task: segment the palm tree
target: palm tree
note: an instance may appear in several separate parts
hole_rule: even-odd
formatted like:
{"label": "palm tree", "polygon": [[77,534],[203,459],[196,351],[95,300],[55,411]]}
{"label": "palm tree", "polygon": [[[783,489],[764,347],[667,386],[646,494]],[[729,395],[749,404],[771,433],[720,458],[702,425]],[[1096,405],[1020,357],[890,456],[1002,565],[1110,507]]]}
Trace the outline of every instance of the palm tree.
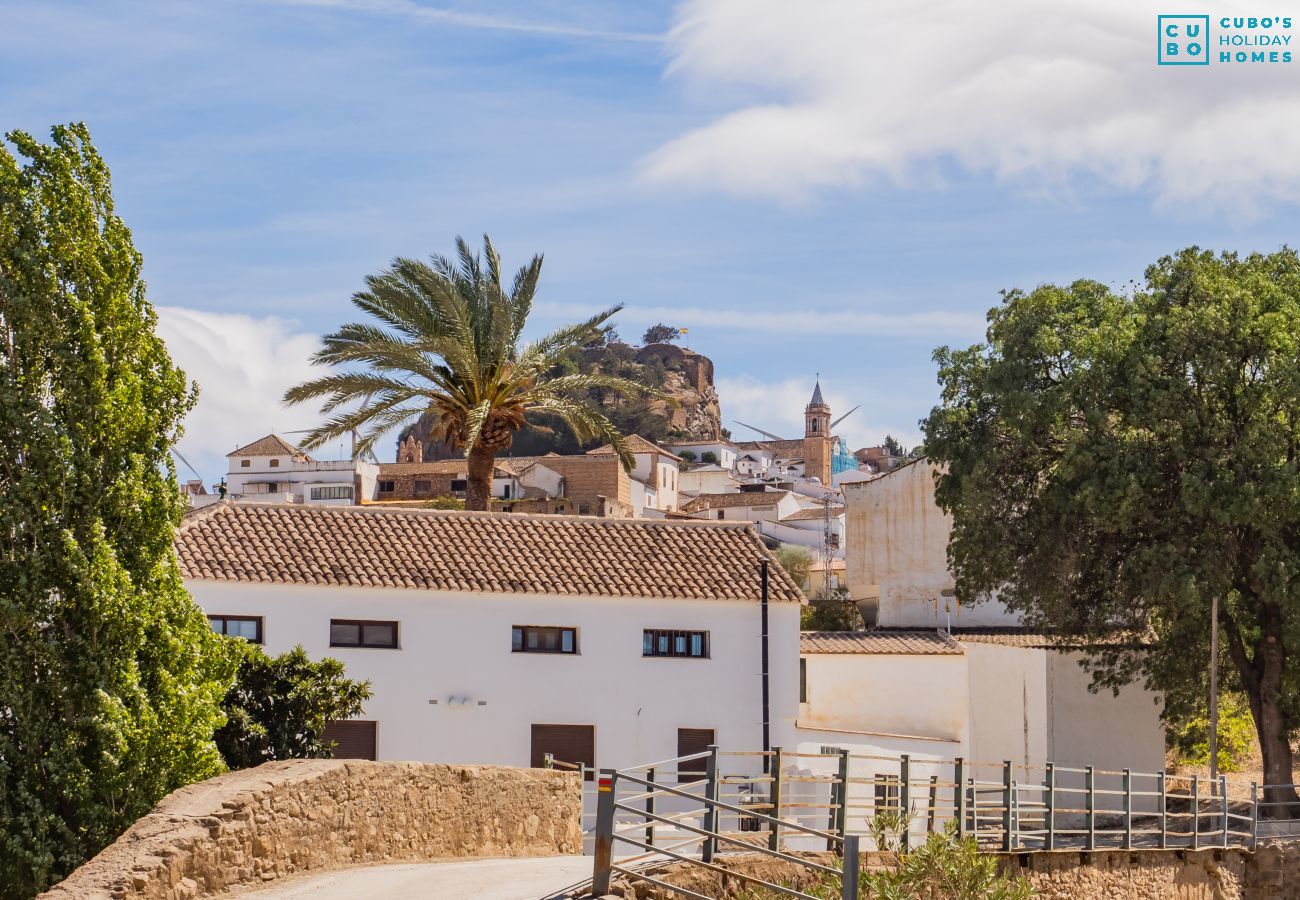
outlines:
{"label": "palm tree", "polygon": [[579,324],[562,328],[521,348],[521,336],[530,313],[542,265],[541,254],[519,270],[510,286],[503,284],[500,258],[486,234],[482,259],[458,236],[456,262],[435,254],[428,262],[398,257],[385,272],[366,277],[366,289],[353,295],[352,303],[373,321],[347,324],[325,337],[312,362],[335,371],[287,390],[284,399],[288,405],[323,398],[321,413],[331,417],[308,434],[302,445],[307,451],[347,435],[357,435],[356,453],[370,451],[380,436],[429,412],[435,421],[435,435],[465,450],[468,471],[466,509],[487,510],[495,456],[508,447],[529,414],[550,414],[567,424],[581,442],[598,438],[610,444],[626,469],[634,464],[622,435],[601,411],[582,398],[594,387],[624,396],[648,393],[644,387],[623,378],[593,374],[553,374],[557,362],[567,352],[590,341],[622,306],[615,306]]}

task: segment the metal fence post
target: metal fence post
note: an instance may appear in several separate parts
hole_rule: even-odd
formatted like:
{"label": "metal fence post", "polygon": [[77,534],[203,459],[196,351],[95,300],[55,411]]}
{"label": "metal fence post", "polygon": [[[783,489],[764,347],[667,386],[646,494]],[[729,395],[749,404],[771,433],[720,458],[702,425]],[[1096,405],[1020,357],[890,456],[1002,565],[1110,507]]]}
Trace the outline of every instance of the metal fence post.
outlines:
{"label": "metal fence post", "polygon": [[910,817],[911,805],[910,784],[911,778],[909,754],[900,754],[900,776],[899,809],[901,820],[900,846],[903,851],[910,850]]}
{"label": "metal fence post", "polygon": [[703,862],[708,863],[712,861],[716,848],[716,838],[714,834],[718,829],[718,810],[715,804],[718,799],[718,746],[709,744],[706,763],[705,808],[703,830],[710,833],[703,841],[701,855]]}
{"label": "metal fence post", "polygon": [[1229,810],[1226,775],[1219,775],[1219,790],[1222,806],[1222,847],[1227,848],[1229,839]]}
{"label": "metal fence post", "polygon": [[1163,771],[1158,774],[1158,790],[1159,794],[1158,805],[1158,822],[1159,826],[1158,845],[1159,849],[1167,849],[1167,790],[1166,773]]}
{"label": "metal fence post", "polygon": [[837,805],[834,831],[842,838],[846,835],[847,827],[847,809],[849,778],[850,751],[846,749],[839,749],[839,755],[837,777],[838,778]]}
{"label": "metal fence post", "polygon": [[1095,766],[1089,765],[1085,770],[1086,804],[1086,840],[1085,849],[1090,851],[1095,848],[1096,795],[1095,782]]}
{"label": "metal fence post", "polygon": [[1258,846],[1259,814],[1258,787],[1256,782],[1252,780],[1250,788],[1250,806],[1251,810],[1250,829],[1250,846],[1253,851]]}
{"label": "metal fence post", "polygon": [[1132,783],[1132,774],[1130,769],[1124,768],[1122,774],[1122,779],[1124,795],[1124,825],[1123,848],[1127,850],[1132,849],[1133,794]]}
{"label": "metal fence post", "polygon": [[1013,821],[1012,808],[1013,786],[1013,763],[1009,760],[1003,760],[1003,783],[1002,838],[1002,852],[1009,852],[1012,847],[1012,827]]}
{"label": "metal fence post", "polygon": [[843,865],[841,883],[841,900],[858,900],[860,855],[859,850],[859,838],[856,834],[844,837]]}
{"label": "metal fence post", "polygon": [[613,769],[601,770],[598,780],[598,795],[597,818],[593,855],[594,859],[592,892],[595,897],[603,896],[609,893],[611,873],[616,773]]}
{"label": "metal fence post", "polygon": [[1046,788],[1044,792],[1044,800],[1047,807],[1044,814],[1047,819],[1047,834],[1043,839],[1043,850],[1050,851],[1056,850],[1056,763],[1050,761],[1047,765],[1047,774],[1043,775]]}
{"label": "metal fence post", "polygon": [[959,838],[964,837],[967,829],[966,814],[965,768],[964,761],[960,756],[954,760],[954,802],[957,821],[957,833]]}
{"label": "metal fence post", "polygon": [[[782,800],[782,747],[773,747],[772,755],[771,781],[769,787],[769,802],[770,808],[767,814],[774,819],[780,819]],[[780,826],[774,823],[769,823],[769,849],[775,851],[780,850]]]}
{"label": "metal fence post", "polygon": [[1193,775],[1191,789],[1192,826],[1191,837],[1191,849],[1199,849],[1199,775]]}
{"label": "metal fence post", "polygon": [[[654,847],[654,831],[655,821],[651,818],[656,812],[655,805],[654,788],[650,786],[647,790],[647,796],[645,802],[646,817],[645,840],[646,844]],[[655,767],[649,767],[646,773],[646,780],[651,783],[655,782]]]}

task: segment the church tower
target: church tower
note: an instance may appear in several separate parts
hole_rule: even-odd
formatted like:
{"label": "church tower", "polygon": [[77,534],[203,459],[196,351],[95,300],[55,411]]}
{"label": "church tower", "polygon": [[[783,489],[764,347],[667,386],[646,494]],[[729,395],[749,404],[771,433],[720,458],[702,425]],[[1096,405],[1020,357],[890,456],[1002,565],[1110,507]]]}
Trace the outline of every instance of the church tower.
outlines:
{"label": "church tower", "polygon": [[804,463],[804,473],[807,478],[817,477],[823,484],[829,486],[832,482],[832,458],[831,409],[824,401],[818,379],[811,399],[805,410]]}

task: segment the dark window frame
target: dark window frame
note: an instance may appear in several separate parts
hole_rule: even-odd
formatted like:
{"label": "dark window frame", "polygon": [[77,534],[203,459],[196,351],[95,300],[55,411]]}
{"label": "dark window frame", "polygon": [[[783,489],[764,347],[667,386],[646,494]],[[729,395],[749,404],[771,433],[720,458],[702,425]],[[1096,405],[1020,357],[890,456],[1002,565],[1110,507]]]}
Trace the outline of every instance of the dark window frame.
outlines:
{"label": "dark window frame", "polygon": [[[579,655],[578,627],[572,626],[512,625],[512,653],[555,655]],[[557,649],[529,648],[527,638],[529,631],[540,634],[555,633]],[[571,649],[563,649],[566,632],[570,637]]]}
{"label": "dark window frame", "polygon": [[801,657],[799,661],[799,703],[807,703],[807,662],[806,658]]}
{"label": "dark window frame", "polygon": [[396,485],[395,480],[378,480],[377,485],[377,491],[380,493],[394,493],[396,489]]}
{"label": "dark window frame", "polygon": [[[342,499],[349,500],[354,499],[353,490],[353,486],[343,485],[324,485],[326,486],[311,487],[309,497],[313,500],[321,500]],[[324,496],[321,494],[329,494]]]}
{"label": "dark window frame", "polygon": [[[386,620],[330,619],[329,646],[333,648],[376,649],[400,649],[400,630],[398,621]],[[365,630],[367,626],[379,626],[392,627],[392,644],[366,643],[365,638]],[[335,641],[334,632],[335,625],[358,625],[358,639],[356,643]]]}
{"label": "dark window frame", "polygon": [[[642,658],[711,659],[711,633],[706,630],[693,630],[644,628],[643,633]],[[697,638],[700,653],[695,652]]]}
{"label": "dark window frame", "polygon": [[244,638],[252,643],[260,645],[264,644],[264,616],[216,614],[208,614],[207,619],[210,626],[216,621],[222,622],[222,630],[213,629],[216,633],[227,636],[242,637],[241,635],[228,635],[228,626],[230,622],[254,622],[256,626],[256,637],[252,639]]}

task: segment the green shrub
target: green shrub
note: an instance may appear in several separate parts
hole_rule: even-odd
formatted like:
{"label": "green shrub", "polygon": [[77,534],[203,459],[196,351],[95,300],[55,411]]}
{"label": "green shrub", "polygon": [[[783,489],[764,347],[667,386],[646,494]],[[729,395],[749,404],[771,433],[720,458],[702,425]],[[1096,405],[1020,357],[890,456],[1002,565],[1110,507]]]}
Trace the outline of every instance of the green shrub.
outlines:
{"label": "green shrub", "polygon": [[463,510],[465,507],[465,500],[449,495],[441,495],[426,502],[425,508],[441,510]]}
{"label": "green shrub", "polygon": [[[1224,772],[1238,772],[1252,758],[1257,737],[1252,716],[1244,694],[1226,692],[1220,696],[1219,709],[1218,744],[1219,769]],[[1182,763],[1191,766],[1209,765],[1209,737],[1210,731],[1208,709],[1201,709],[1184,721],[1168,723],[1167,741]]]}

